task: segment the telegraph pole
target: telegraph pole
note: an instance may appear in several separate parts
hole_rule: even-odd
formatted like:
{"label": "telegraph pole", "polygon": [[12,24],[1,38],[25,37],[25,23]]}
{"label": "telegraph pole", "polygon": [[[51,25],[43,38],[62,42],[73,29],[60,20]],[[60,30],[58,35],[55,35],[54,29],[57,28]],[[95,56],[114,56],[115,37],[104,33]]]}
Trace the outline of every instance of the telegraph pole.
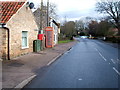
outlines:
{"label": "telegraph pole", "polygon": [[40,15],[40,28],[39,32],[40,34],[43,26],[42,24],[44,23],[42,23],[43,19],[43,0],[41,0],[41,4]]}
{"label": "telegraph pole", "polygon": [[49,26],[49,0],[47,0],[47,26]]}

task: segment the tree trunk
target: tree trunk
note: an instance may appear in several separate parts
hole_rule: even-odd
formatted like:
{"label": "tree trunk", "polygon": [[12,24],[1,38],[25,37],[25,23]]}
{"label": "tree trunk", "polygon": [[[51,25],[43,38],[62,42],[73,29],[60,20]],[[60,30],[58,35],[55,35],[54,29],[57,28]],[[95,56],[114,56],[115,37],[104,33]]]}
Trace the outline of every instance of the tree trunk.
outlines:
{"label": "tree trunk", "polygon": [[118,26],[118,36],[120,36],[120,26]]}
{"label": "tree trunk", "polygon": [[120,36],[119,38],[120,34],[120,26],[118,26],[118,38],[117,39],[119,45],[120,43]]}
{"label": "tree trunk", "polygon": [[120,25],[119,20],[115,20],[117,26],[118,32],[118,36],[120,36]]}

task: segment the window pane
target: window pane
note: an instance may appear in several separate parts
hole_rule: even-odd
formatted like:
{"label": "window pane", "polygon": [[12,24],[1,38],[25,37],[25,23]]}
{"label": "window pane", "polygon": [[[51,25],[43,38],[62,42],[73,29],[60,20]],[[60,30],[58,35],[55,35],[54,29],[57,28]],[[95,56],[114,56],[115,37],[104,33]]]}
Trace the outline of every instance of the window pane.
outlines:
{"label": "window pane", "polygon": [[27,31],[22,31],[22,47],[27,47]]}
{"label": "window pane", "polygon": [[27,31],[22,31],[22,37],[27,37]]}
{"label": "window pane", "polygon": [[27,38],[22,38],[22,47],[27,47]]}

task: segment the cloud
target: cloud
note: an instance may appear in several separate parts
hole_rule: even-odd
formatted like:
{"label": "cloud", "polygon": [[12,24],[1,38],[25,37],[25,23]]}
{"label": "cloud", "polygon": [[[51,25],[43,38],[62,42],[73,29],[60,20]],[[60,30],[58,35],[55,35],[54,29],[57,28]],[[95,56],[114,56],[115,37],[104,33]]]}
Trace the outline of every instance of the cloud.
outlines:
{"label": "cloud", "polygon": [[63,16],[63,17],[67,16],[66,17],[71,19],[72,18],[77,18],[91,16],[92,14],[92,17],[97,17],[98,15],[97,11],[96,13],[94,9],[93,7],[93,9],[85,10],[76,10],[68,11],[60,13],[61,17]]}
{"label": "cloud", "polygon": [[94,9],[95,9],[96,0],[49,0],[57,4],[58,8],[58,16],[59,14],[62,20],[63,20],[65,16],[69,19],[67,20],[74,20],[79,19],[83,17],[91,16],[91,15],[95,17],[96,15],[97,17],[97,11],[96,13]]}
{"label": "cloud", "polygon": [[68,18],[77,18],[82,15],[84,14],[79,12],[81,11],[77,10],[74,10],[70,11],[63,12],[59,15],[63,16],[66,16]]}
{"label": "cloud", "polygon": [[[98,15],[94,10],[96,2],[98,1],[96,0],[49,0],[49,2],[54,3],[57,5],[57,12],[60,18],[62,19],[66,16],[69,20],[73,20],[81,18],[81,17],[94,16],[94,17]],[[37,7],[38,7],[39,4],[40,6],[41,0],[27,0],[34,3],[36,8]],[[47,0],[42,0],[44,1],[44,5],[46,5]]]}

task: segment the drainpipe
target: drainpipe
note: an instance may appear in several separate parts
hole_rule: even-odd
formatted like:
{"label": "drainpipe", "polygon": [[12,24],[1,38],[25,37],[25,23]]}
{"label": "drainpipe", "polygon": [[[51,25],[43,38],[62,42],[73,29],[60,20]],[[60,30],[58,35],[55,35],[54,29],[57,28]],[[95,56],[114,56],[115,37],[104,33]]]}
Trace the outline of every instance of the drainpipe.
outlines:
{"label": "drainpipe", "polygon": [[7,43],[8,41],[7,47],[8,51],[7,49],[7,57],[9,61],[10,59],[10,31],[8,27],[6,27],[6,24],[2,24],[2,28],[6,29],[8,34],[8,37],[7,35],[8,39]]}

